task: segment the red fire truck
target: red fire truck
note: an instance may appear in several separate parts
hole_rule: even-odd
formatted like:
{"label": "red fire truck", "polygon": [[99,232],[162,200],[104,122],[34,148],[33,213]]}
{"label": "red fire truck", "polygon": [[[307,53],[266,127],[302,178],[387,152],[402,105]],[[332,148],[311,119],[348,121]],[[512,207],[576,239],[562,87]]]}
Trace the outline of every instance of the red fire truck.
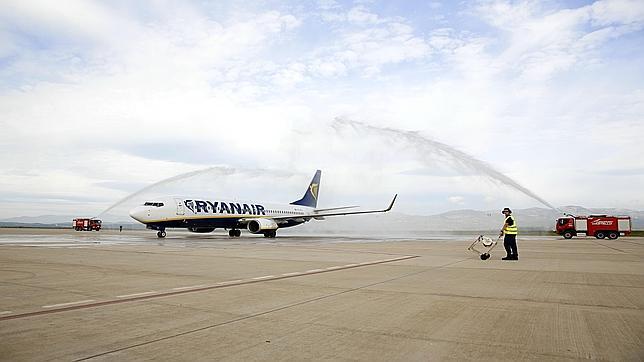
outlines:
{"label": "red fire truck", "polygon": [[599,239],[607,238],[612,239],[616,239],[620,236],[627,236],[631,234],[631,220],[630,216],[615,216],[601,215],[579,216],[568,215],[558,219],[556,225],[556,230],[557,234],[562,235],[564,238],[569,239],[580,234],[584,234],[587,236],[594,236]]}
{"label": "red fire truck", "polygon": [[73,225],[74,230],[79,231],[99,231],[102,226],[102,221],[97,219],[83,218],[77,218],[73,220]]}

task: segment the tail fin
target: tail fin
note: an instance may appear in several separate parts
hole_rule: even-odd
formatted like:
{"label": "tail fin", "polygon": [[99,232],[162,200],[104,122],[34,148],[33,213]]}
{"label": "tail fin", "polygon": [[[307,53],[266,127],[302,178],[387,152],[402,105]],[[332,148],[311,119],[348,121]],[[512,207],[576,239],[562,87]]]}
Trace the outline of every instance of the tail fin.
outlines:
{"label": "tail fin", "polygon": [[299,200],[295,201],[290,204],[294,205],[298,205],[310,207],[315,208],[317,205],[318,196],[320,180],[321,176],[321,170],[317,170],[310,184],[303,197]]}

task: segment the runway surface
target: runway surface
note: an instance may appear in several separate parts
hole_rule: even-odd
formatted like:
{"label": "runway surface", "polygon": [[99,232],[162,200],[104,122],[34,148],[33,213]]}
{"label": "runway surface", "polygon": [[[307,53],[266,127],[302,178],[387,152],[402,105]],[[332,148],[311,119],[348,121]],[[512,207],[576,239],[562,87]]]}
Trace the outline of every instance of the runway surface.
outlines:
{"label": "runway surface", "polygon": [[69,230],[0,229],[0,360],[36,360],[420,360],[452,359],[463,360],[569,359],[644,360],[644,238],[621,238],[614,241],[586,238],[567,240],[551,237],[519,238],[520,261],[501,261],[502,247],[495,249],[490,260],[484,261],[465,249],[475,237],[389,238],[367,237],[287,236],[271,240],[249,235],[232,239],[223,234],[171,233],[162,241],[151,231],[126,231],[76,232]]}

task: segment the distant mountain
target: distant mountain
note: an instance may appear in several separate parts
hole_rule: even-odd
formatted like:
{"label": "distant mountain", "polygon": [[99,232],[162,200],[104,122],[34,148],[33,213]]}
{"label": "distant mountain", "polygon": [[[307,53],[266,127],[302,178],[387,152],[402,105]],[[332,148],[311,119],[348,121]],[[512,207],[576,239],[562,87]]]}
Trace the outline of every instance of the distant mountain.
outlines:
{"label": "distant mountain", "polygon": [[26,216],[16,217],[5,219],[0,220],[0,222],[11,223],[22,223],[27,224],[31,223],[50,224],[61,224],[65,223],[71,225],[73,219],[79,216],[59,215],[42,215],[40,216]]}
{"label": "distant mountain", "polygon": [[[435,215],[427,216],[409,215],[393,212],[383,214],[361,215],[342,217],[329,217],[324,221],[312,221],[301,226],[304,231],[329,233],[350,231],[365,232],[410,231],[415,232],[452,231],[494,231],[499,230],[503,221],[503,216],[499,210],[456,210]],[[512,213],[516,217],[520,229],[548,231],[553,229],[555,220],[563,215],[553,209],[536,208],[517,209]],[[70,227],[75,216],[47,215],[31,217],[17,217],[0,220],[0,226],[41,227]],[[640,211],[624,209],[590,209],[579,206],[564,206],[560,208],[563,212],[575,215],[607,214],[612,215],[629,215],[632,219],[632,229],[637,230],[644,230],[644,211]],[[142,224],[131,221],[120,221],[104,220],[104,227],[117,229],[119,225],[130,228],[145,228]]]}
{"label": "distant mountain", "polygon": [[[57,215],[42,215],[40,216],[26,216],[16,217],[4,219],[0,219],[0,222],[5,223],[17,223],[28,224],[32,223],[49,224],[68,224],[71,226],[73,219],[81,217],[91,217],[89,216],[85,216]],[[104,223],[126,224],[130,224],[137,223],[133,220],[104,220],[103,219]]]}
{"label": "distant mountain", "polygon": [[[38,228],[71,228],[72,226],[73,219],[78,218],[80,216],[60,215],[43,215],[39,216],[25,216],[9,218],[0,220],[0,227]],[[103,220],[103,228],[117,229],[121,225],[129,229],[134,229],[145,228],[145,226],[132,220],[133,221],[109,221]]]}
{"label": "distant mountain", "polygon": [[[482,211],[478,210],[457,210],[429,216],[415,216],[392,212],[384,214],[350,216],[346,217],[328,218],[323,222],[310,222],[305,225],[307,230],[316,232],[361,230],[378,232],[389,231],[404,231],[421,232],[444,231],[497,231],[502,227],[503,217],[499,210]],[[554,210],[542,208],[514,209],[513,214],[517,219],[520,230],[548,231],[554,229],[555,222],[562,214]],[[561,208],[564,212],[576,215],[607,214],[614,215],[629,215],[632,219],[632,229],[637,230],[644,229],[644,211],[640,211],[621,209],[588,209],[577,206],[566,206]]]}

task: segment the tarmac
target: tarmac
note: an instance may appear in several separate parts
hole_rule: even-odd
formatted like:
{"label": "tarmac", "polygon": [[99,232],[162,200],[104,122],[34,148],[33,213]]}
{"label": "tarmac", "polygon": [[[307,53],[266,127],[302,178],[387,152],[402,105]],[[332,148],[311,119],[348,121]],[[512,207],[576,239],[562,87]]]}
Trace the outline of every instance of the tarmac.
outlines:
{"label": "tarmac", "polygon": [[234,239],[222,233],[203,234],[169,231],[167,239],[157,239],[153,231],[126,231],[76,232],[69,230],[0,229],[0,361],[81,360],[262,360],[420,361],[435,360],[644,360],[644,238],[596,239],[592,238],[518,237],[520,261],[502,261],[502,244],[492,251],[491,259],[484,261],[466,249],[475,237],[399,238],[282,235],[273,240],[246,234]]}

